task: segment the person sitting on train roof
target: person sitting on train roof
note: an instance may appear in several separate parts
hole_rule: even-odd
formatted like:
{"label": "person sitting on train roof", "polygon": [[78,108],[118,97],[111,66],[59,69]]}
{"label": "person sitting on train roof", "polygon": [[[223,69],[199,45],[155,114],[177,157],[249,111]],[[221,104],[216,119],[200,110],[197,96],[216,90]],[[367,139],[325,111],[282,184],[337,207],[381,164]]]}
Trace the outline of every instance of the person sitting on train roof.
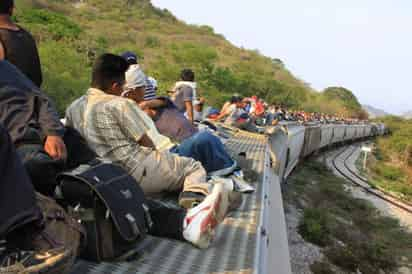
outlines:
{"label": "person sitting on train roof", "polygon": [[[35,193],[32,183],[23,166],[6,129],[0,123],[0,243],[0,274],[6,267],[17,266],[27,270],[43,264],[48,260],[55,260],[61,258],[63,251],[59,248],[39,253],[38,248],[44,249],[44,245],[37,246],[36,236],[43,229],[42,214],[36,204]],[[204,201],[194,208],[187,210],[179,208],[170,208],[155,200],[146,199],[145,204],[148,208],[151,219],[151,224],[148,228],[148,233],[153,236],[164,237],[187,241],[200,248],[207,248],[211,242],[214,230],[224,217],[227,211],[228,203],[228,193],[221,183],[215,184],[211,193]],[[25,260],[24,264],[19,265],[19,259]],[[21,255],[20,259],[15,256]]]}
{"label": "person sitting on train roof", "polygon": [[172,100],[176,106],[178,110],[185,114],[189,121],[194,122],[193,111],[193,101],[198,99],[197,96],[197,85],[195,81],[195,73],[190,69],[183,69],[181,72],[181,80],[176,83],[173,89]]}
{"label": "person sitting on train roof", "polygon": [[10,134],[13,142],[28,171],[32,181],[37,190],[47,195],[53,193],[56,183],[54,178],[57,173],[57,169],[64,165],[67,158],[67,148],[64,142],[63,138],[66,131],[64,127],[60,122],[59,117],[50,99],[30,80],[18,69],[7,61],[0,61],[0,121],[6,128]]}
{"label": "person sitting on train roof", "polygon": [[266,115],[266,126],[272,126],[276,125],[281,121],[283,120],[283,114],[280,110],[280,107],[278,106],[272,106]]}
{"label": "person sitting on train roof", "polygon": [[9,134],[5,127],[0,123],[0,228],[0,273],[32,273],[37,272],[46,264],[50,266],[55,262],[62,262],[64,251],[60,247],[45,251],[45,246],[38,241],[44,226],[42,213],[36,202],[35,192],[34,188],[17,152]]}
{"label": "person sitting on train roof", "polygon": [[66,124],[78,130],[98,156],[119,164],[139,183],[145,193],[151,195],[163,192],[171,192],[182,191],[179,198],[179,204],[184,207],[189,208],[203,200],[211,191],[214,182],[206,181],[206,172],[200,163],[191,158],[181,157],[166,150],[160,150],[153,144],[162,144],[161,140],[152,140],[153,135],[147,121],[145,113],[139,108],[135,102],[127,98],[140,89],[144,89],[146,79],[142,77],[132,90],[124,90],[125,74],[129,66],[127,62],[121,57],[113,54],[103,54],[96,61],[93,67],[91,87],[86,94],[73,102],[66,111]]}
{"label": "person sitting on train roof", "polygon": [[194,121],[199,122],[206,120],[209,113],[208,109],[206,109],[204,108],[205,102],[206,101],[205,98],[201,98],[197,100],[196,100],[193,102],[194,106]]}
{"label": "person sitting on train roof", "polygon": [[31,34],[20,26],[13,22],[12,18],[14,9],[14,0],[2,0],[0,3],[0,60],[6,60],[13,64],[24,74],[38,87],[40,87],[42,83],[42,74],[40,60],[35,40],[34,39]]}
{"label": "person sitting on train roof", "polygon": [[[199,131],[175,106],[168,98],[162,97],[156,97],[156,90],[140,90],[135,88],[145,83],[138,83],[145,77],[141,68],[135,67],[130,67],[126,73],[126,82],[125,86],[126,90],[134,91],[128,93],[128,97],[136,102],[148,115],[144,114],[142,119],[146,119],[150,116],[152,120],[146,122],[151,127],[150,132],[154,144],[159,150],[166,149],[181,156],[192,158],[200,162],[210,176],[223,176],[231,174],[237,166],[237,164],[226,151],[220,139],[207,130]],[[178,146],[175,143],[180,143]],[[174,144],[170,139],[175,142]]]}
{"label": "person sitting on train roof", "polygon": [[44,141],[44,149],[49,155],[55,159],[64,159],[66,155],[66,149],[62,139],[65,130],[63,126],[60,122],[58,114],[49,98],[13,65],[6,61],[0,61],[0,120],[10,133],[14,144],[19,145],[29,139],[33,139],[34,135]]}
{"label": "person sitting on train roof", "polygon": [[226,104],[220,114],[213,118],[210,118],[210,120],[215,121],[224,120],[224,124],[242,129],[247,131],[256,132],[261,132],[254,124],[253,120],[244,109],[244,108],[248,100],[244,100],[243,97],[235,95],[230,99],[230,105]]}

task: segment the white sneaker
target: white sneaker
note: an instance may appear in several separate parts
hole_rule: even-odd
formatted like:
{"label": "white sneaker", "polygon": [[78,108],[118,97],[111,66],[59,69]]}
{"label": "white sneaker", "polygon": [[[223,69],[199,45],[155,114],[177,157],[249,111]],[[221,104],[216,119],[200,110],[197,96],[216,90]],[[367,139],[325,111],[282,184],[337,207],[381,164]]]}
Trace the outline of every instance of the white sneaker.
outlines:
{"label": "white sneaker", "polygon": [[247,183],[245,179],[244,180],[243,172],[239,171],[241,172],[234,172],[234,174],[229,177],[234,181],[234,190],[238,192],[245,193],[253,193],[255,190],[255,188],[248,183]]}
{"label": "white sneaker", "polygon": [[229,211],[235,210],[235,209],[239,208],[242,204],[243,200],[241,192],[237,191],[236,190],[236,186],[235,181],[231,178],[219,177],[215,176],[211,178],[211,182],[215,184],[223,184],[224,187],[228,193]]}
{"label": "white sneaker", "polygon": [[214,234],[214,230],[219,223],[223,221],[228,209],[228,198],[227,191],[223,185],[219,183],[214,185],[212,193],[206,197],[204,201],[197,206],[187,211],[183,226],[183,236],[187,241],[200,248],[206,248],[209,246]]}

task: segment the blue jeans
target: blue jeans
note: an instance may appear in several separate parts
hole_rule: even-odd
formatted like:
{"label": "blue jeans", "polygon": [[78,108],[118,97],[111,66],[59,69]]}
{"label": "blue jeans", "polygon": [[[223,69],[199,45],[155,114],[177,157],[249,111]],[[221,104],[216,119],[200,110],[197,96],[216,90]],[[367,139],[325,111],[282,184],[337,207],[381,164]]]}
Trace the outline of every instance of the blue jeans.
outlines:
{"label": "blue jeans", "polygon": [[199,161],[208,173],[232,167],[235,163],[234,161],[226,151],[224,146],[218,137],[206,131],[202,131],[195,134],[191,137],[185,140],[179,145],[171,149],[170,151],[179,155],[180,156],[189,157]]}

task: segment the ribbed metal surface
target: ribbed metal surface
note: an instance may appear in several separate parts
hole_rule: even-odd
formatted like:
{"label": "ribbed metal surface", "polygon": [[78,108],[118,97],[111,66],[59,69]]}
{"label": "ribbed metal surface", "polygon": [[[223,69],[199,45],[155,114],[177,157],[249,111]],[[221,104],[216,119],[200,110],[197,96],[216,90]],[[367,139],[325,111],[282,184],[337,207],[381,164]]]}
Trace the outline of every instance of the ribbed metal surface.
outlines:
{"label": "ribbed metal surface", "polygon": [[78,261],[72,270],[71,274],[94,273],[176,273],[182,274],[205,273],[252,273],[255,259],[257,230],[261,201],[261,184],[266,145],[266,138],[257,135],[240,132],[231,136],[226,145],[235,156],[240,152],[246,152],[246,157],[249,168],[259,175],[255,183],[257,188],[255,194],[244,195],[244,201],[241,207],[229,215],[218,229],[213,244],[206,250],[200,250],[187,243],[168,239],[148,236],[142,244],[145,245],[143,254],[132,261],[128,262],[96,264],[84,261]]}

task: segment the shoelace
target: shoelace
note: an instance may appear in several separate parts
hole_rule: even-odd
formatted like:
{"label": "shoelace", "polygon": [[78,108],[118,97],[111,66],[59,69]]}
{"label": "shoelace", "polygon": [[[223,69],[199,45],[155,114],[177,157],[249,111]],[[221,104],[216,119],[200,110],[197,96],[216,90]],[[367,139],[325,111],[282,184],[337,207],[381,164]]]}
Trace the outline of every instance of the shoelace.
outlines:
{"label": "shoelace", "polygon": [[0,267],[8,267],[13,265],[21,259],[21,255],[20,252],[16,251],[13,251],[5,249],[2,253],[0,257]]}
{"label": "shoelace", "polygon": [[19,262],[25,261],[30,258],[32,252],[19,250],[14,248],[8,248],[7,246],[7,242],[4,240],[0,240],[0,268],[5,268],[14,265]]}

